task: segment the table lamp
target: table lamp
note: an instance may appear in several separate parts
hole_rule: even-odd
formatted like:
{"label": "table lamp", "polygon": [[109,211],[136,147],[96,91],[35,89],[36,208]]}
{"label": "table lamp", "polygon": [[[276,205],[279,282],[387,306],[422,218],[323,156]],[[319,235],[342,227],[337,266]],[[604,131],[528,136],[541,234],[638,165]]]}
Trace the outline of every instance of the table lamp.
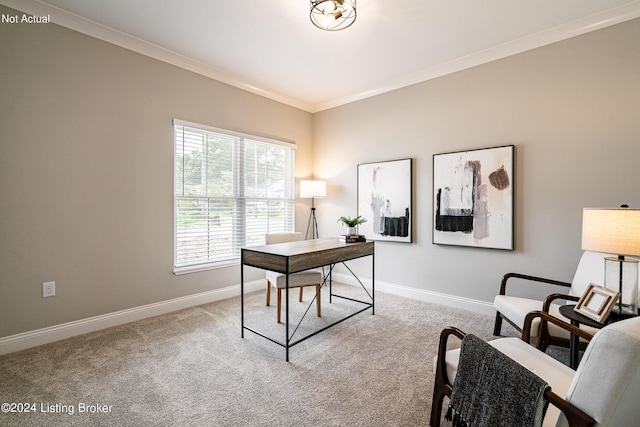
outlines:
{"label": "table lamp", "polygon": [[315,180],[302,180],[300,183],[300,198],[311,198],[312,202],[305,239],[308,239],[308,235],[310,228],[312,233],[311,239],[319,238],[318,232],[314,200],[316,198],[322,198],[326,196],[326,182]]}
{"label": "table lamp", "polygon": [[609,209],[589,208],[583,209],[582,239],[582,249],[613,254],[618,254],[618,257],[605,257],[605,287],[619,291],[622,296],[612,311],[621,315],[638,316],[638,260],[627,256],[640,256],[640,209],[630,209],[625,204],[620,208]]}

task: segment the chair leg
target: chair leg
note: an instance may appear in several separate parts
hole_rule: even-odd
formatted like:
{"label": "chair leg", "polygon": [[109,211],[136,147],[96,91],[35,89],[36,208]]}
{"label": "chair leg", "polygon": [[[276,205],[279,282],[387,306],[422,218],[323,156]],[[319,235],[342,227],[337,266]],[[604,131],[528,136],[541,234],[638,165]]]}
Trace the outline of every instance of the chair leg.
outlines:
{"label": "chair leg", "polygon": [[317,315],[319,317],[321,317],[321,287],[318,283],[318,285],[315,285],[316,293],[316,297]]}
{"label": "chair leg", "polygon": [[[316,290],[316,304],[317,316],[321,318],[321,291],[320,293],[321,285],[319,284],[314,285]],[[277,287],[277,323],[281,323],[281,316],[282,294],[282,289]],[[303,287],[300,287],[299,296],[299,301],[302,302],[302,293]],[[268,287],[267,301],[267,305],[269,305],[270,297]],[[269,282],[267,282],[267,286],[270,286]]]}
{"label": "chair leg", "polygon": [[277,290],[277,323],[280,323],[281,321],[281,310],[282,294],[282,290],[283,289],[279,288]]}
{"label": "chair leg", "polygon": [[497,312],[496,315],[494,326],[494,330],[493,335],[496,336],[500,336],[501,334],[502,320],[502,318],[499,312]]}
{"label": "chair leg", "polygon": [[271,285],[269,281],[270,280],[267,280],[266,287],[266,306],[270,306],[270,293]]}
{"label": "chair leg", "polygon": [[438,379],[436,379],[436,383],[434,384],[434,388],[430,420],[430,427],[439,427],[441,422],[444,399],[446,395],[443,391],[442,384],[438,384]]}
{"label": "chair leg", "polygon": [[[442,370],[440,357],[438,357],[438,364],[435,374],[431,408],[430,423],[430,427],[439,427],[441,422],[443,403],[445,395],[445,381],[441,374]],[[442,344],[442,337],[441,339],[441,346]]]}

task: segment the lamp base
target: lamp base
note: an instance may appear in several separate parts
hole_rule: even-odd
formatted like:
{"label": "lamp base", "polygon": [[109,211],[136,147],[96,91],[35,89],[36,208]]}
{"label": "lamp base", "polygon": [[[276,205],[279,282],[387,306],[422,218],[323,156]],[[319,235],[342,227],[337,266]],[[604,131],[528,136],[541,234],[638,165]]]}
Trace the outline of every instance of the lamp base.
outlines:
{"label": "lamp base", "polygon": [[318,231],[317,218],[316,220],[315,208],[316,207],[312,206],[309,217],[307,229],[305,235],[305,240],[309,240],[309,232],[311,229],[311,239],[315,239],[319,237]]}
{"label": "lamp base", "polygon": [[638,269],[639,261],[636,259],[621,257],[617,258],[609,257],[605,259],[605,287],[611,289],[618,291],[621,295],[619,300],[612,309],[612,312],[622,316],[638,316]]}

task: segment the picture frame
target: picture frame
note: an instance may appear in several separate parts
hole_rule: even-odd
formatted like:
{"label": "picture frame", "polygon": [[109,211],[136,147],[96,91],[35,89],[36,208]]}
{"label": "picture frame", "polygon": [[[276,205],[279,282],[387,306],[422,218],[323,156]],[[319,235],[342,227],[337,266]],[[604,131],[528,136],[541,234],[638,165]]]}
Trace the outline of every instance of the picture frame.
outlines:
{"label": "picture frame", "polygon": [[413,232],[413,184],[413,158],[357,164],[357,170],[357,214],[368,221],[358,226],[358,233],[365,236],[367,240],[385,241],[411,243]]}
{"label": "picture frame", "polygon": [[437,154],[433,154],[433,188],[432,243],[436,244],[507,250],[514,250],[514,192],[515,184],[514,167],[515,145],[502,146]]}
{"label": "picture frame", "polygon": [[590,283],[573,310],[600,323],[604,323],[608,317],[612,309],[620,297],[620,292],[592,283]]}

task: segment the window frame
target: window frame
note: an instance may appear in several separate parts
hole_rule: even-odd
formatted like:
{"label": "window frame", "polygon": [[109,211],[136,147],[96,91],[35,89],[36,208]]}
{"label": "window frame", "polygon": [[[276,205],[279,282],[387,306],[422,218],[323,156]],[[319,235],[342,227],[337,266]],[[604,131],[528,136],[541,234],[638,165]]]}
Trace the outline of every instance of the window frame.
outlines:
{"label": "window frame", "polygon": [[[173,255],[173,274],[178,275],[238,265],[240,261],[240,254],[218,260],[213,260],[177,265],[178,257],[178,207],[179,199],[184,198],[185,194],[178,194],[178,172],[176,164],[177,156],[177,127],[183,127],[206,133],[215,133],[243,140],[240,145],[244,144],[246,140],[284,147],[290,149],[288,162],[290,170],[284,172],[288,175],[285,179],[285,184],[288,188],[284,198],[274,198],[274,200],[283,200],[291,205],[289,214],[291,219],[290,224],[285,224],[291,228],[283,231],[292,231],[295,227],[295,152],[297,147],[297,143],[278,139],[219,128],[174,118],[172,127],[173,133]],[[232,162],[234,171],[232,184],[234,188],[241,187],[240,183],[245,177],[241,172],[246,157],[242,154],[233,156]],[[241,248],[236,248],[235,237],[242,233],[247,234],[246,221],[238,221],[245,224],[243,231],[237,230],[237,218],[246,218],[248,210],[244,210],[244,216],[234,217],[234,224],[231,232],[233,242],[232,247],[234,251]],[[234,191],[230,198],[241,205],[245,205],[247,200],[254,199],[271,199],[267,197],[253,197],[245,196],[242,191]],[[214,199],[214,196],[193,195],[193,198],[203,198]],[[180,179],[184,180],[184,176]]]}

